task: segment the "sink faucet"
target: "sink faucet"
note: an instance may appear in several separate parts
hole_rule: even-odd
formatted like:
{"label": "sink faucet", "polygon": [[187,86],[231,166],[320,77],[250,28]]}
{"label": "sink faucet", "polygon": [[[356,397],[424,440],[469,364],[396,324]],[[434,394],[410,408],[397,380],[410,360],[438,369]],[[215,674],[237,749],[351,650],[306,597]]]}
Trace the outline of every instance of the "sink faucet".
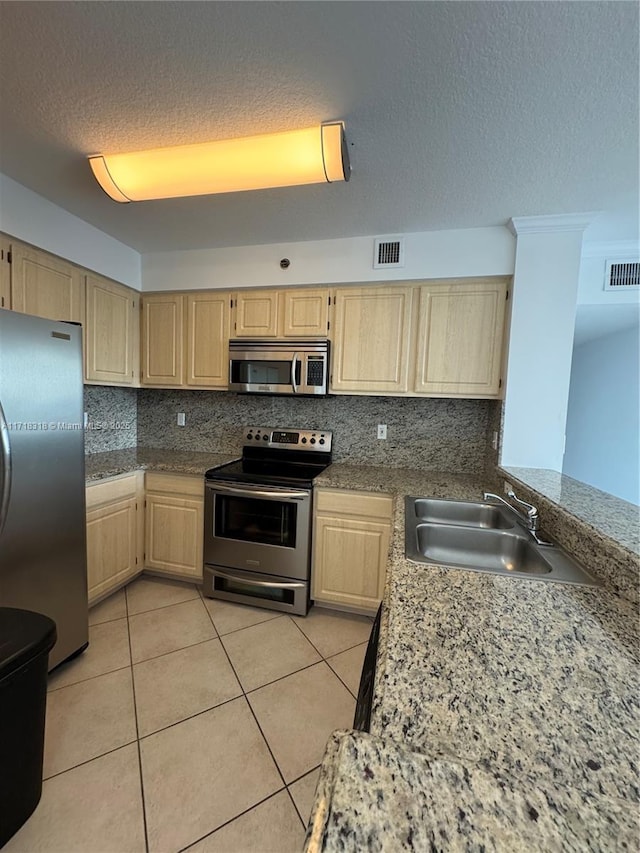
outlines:
{"label": "sink faucet", "polygon": [[514,506],[499,495],[492,493],[484,492],[483,497],[484,500],[493,499],[502,503],[515,512],[522,518],[530,532],[534,535],[534,538],[539,539],[536,535],[539,525],[539,519],[538,510],[535,506],[524,501],[518,498],[512,488],[506,493],[510,499],[526,509],[526,513]]}

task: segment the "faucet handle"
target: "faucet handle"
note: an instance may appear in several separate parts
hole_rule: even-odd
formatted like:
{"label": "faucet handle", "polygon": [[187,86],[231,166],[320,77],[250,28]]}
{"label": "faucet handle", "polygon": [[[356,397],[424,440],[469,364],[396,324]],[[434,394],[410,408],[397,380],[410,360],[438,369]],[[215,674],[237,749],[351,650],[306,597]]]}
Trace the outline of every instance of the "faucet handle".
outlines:
{"label": "faucet handle", "polygon": [[537,507],[529,503],[518,498],[512,488],[507,493],[508,497],[513,500],[517,503],[525,508],[530,519],[536,518],[538,515],[538,511]]}

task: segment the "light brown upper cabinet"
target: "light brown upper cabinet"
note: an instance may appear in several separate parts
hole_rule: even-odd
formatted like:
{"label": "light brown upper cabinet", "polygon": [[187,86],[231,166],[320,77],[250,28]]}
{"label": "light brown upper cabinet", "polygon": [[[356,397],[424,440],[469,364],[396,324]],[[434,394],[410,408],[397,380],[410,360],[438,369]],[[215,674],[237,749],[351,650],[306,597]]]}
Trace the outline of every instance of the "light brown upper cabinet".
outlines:
{"label": "light brown upper cabinet", "polygon": [[184,294],[168,293],[142,296],[142,384],[148,386],[168,387],[184,385]]}
{"label": "light brown upper cabinet", "polygon": [[13,310],[54,320],[70,321],[80,323],[84,323],[84,288],[80,269],[69,263],[40,250],[12,241],[11,246],[11,304]]}
{"label": "light brown upper cabinet", "polygon": [[126,385],[138,385],[139,343],[139,293],[95,274],[85,275],[86,289],[85,361],[85,381],[93,384]]}
{"label": "light brown upper cabinet", "polygon": [[292,289],[281,291],[279,295],[279,306],[280,334],[284,337],[298,338],[303,337],[327,337],[328,328],[329,291],[325,289]]}
{"label": "light brown upper cabinet", "polygon": [[0,308],[10,309],[11,305],[11,267],[9,261],[9,256],[11,245],[10,240],[0,233]]}
{"label": "light brown upper cabinet", "polygon": [[186,305],[187,328],[186,332],[187,352],[187,361],[186,384],[195,387],[218,387],[225,388],[228,384],[229,363],[228,350],[231,294],[214,290],[206,292],[186,294]]}
{"label": "light brown upper cabinet", "polygon": [[432,396],[497,397],[500,391],[506,304],[508,290],[506,279],[476,279],[465,282],[430,283],[420,287],[418,314],[418,334],[414,391]]}
{"label": "light brown upper cabinet", "polygon": [[234,295],[234,338],[262,338],[277,337],[277,318],[278,292],[269,290],[240,291]]}
{"label": "light brown upper cabinet", "polygon": [[326,337],[328,332],[329,291],[326,287],[322,289],[287,288],[279,291],[265,290],[241,291],[234,294],[233,329],[232,336],[236,338],[291,338]]}
{"label": "light brown upper cabinet", "polygon": [[379,286],[381,287],[341,288],[336,290],[334,319],[331,390],[335,392],[371,394],[405,394],[409,387],[409,359],[411,335],[412,288],[403,286]]}

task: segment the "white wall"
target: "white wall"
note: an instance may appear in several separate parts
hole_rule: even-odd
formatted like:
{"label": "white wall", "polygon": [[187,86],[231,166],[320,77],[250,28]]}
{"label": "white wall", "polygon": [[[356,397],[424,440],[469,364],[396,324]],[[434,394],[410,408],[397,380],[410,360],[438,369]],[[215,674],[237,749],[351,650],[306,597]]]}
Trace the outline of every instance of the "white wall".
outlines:
{"label": "white wall", "polygon": [[551,469],[560,472],[562,465],[582,239],[584,224],[562,226],[561,217],[553,217],[557,230],[540,223],[538,230],[535,221],[544,217],[528,217],[514,222],[518,233],[514,277],[509,356],[505,400],[503,440],[501,458],[502,465]]}
{"label": "white wall", "polygon": [[[491,275],[511,275],[513,271],[515,239],[506,227],[497,227],[407,234],[405,238],[405,267],[400,269],[373,270],[374,237],[355,237],[329,240],[172,252],[148,253],[142,257],[142,281],[144,291],[187,289],[224,289],[241,287],[301,285]],[[292,265],[283,271],[278,264],[285,257],[290,259]]]}
{"label": "white wall", "polygon": [[640,504],[640,455],[639,446],[640,424],[640,358],[639,329],[635,328],[590,341],[574,349],[567,419],[567,438],[563,473],[635,504]]}
{"label": "white wall", "polygon": [[0,231],[140,290],[141,286],[141,258],[138,252],[73,215],[4,175],[0,174]]}

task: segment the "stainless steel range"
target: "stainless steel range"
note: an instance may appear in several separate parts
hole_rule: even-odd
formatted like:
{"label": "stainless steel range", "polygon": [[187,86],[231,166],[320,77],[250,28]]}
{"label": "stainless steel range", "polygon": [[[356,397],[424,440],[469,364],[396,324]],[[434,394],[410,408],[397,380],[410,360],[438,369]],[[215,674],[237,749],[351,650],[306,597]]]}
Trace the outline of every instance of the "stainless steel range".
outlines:
{"label": "stainless steel range", "polygon": [[327,431],[250,427],[245,430],[245,443],[241,460],[207,471],[205,478],[204,590],[206,596],[298,614],[305,615],[309,609],[313,479],[331,463],[332,432]]}

